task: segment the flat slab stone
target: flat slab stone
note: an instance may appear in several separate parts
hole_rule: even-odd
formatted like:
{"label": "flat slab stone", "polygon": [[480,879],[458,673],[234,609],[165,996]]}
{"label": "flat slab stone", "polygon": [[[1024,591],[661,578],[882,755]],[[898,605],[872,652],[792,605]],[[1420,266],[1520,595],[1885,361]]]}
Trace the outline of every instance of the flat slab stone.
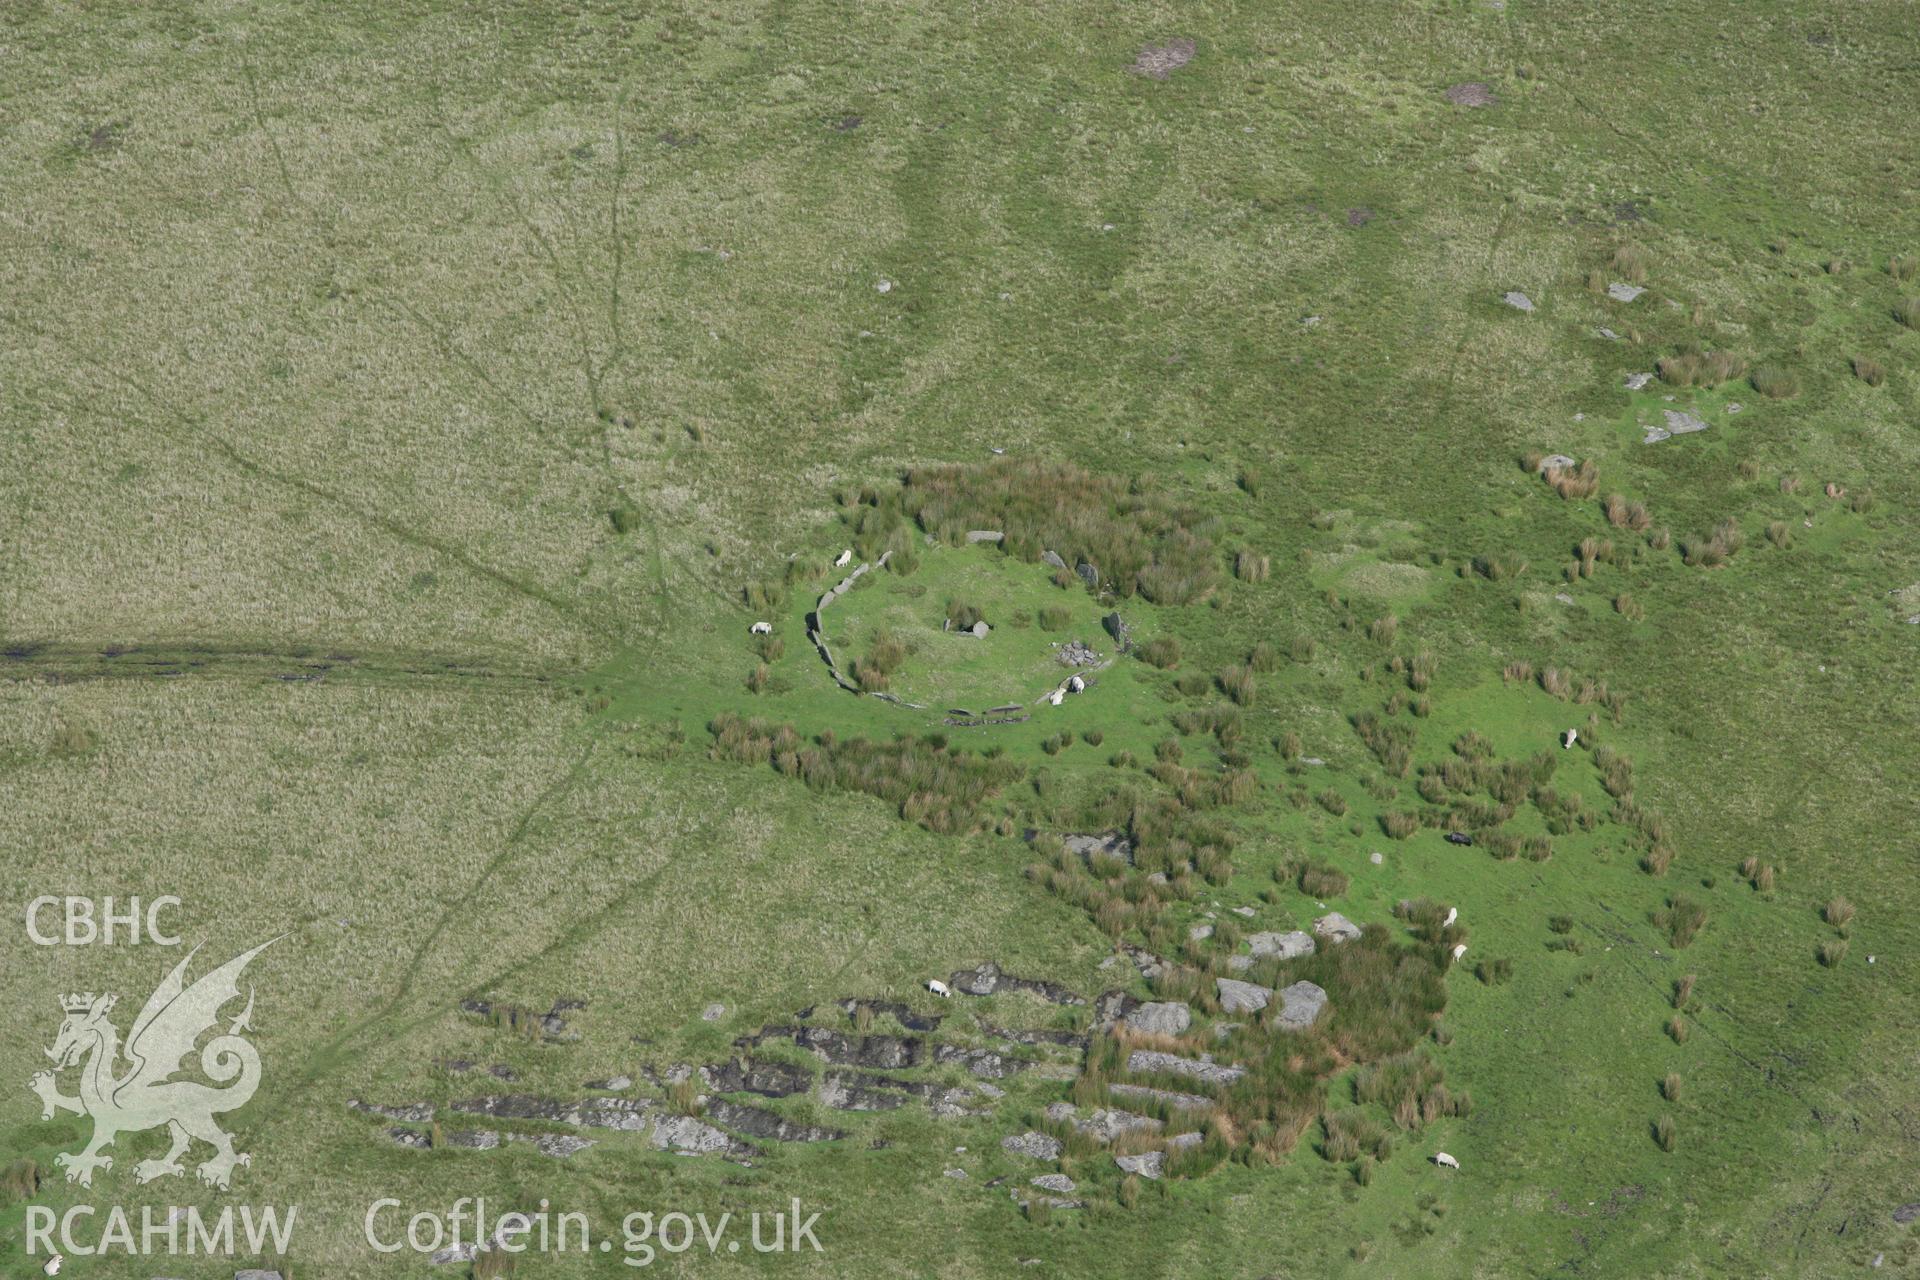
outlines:
{"label": "flat slab stone", "polygon": [[1626,389],[1630,391],[1639,391],[1646,387],[1654,378],[1654,374],[1650,372],[1637,372],[1627,376],[1624,384]]}
{"label": "flat slab stone", "polygon": [[1165,1161],[1165,1153],[1161,1151],[1153,1151],[1133,1156],[1120,1156],[1115,1158],[1116,1165],[1125,1172],[1154,1180],[1161,1178]]}
{"label": "flat slab stone", "polygon": [[1624,282],[1613,282],[1608,285],[1607,292],[1609,297],[1617,302],[1630,303],[1636,299],[1645,292],[1644,288]]}
{"label": "flat slab stone", "polygon": [[736,1144],[728,1134],[694,1117],[676,1115],[661,1117],[654,1125],[650,1140],[654,1147],[684,1154],[706,1154],[728,1150]]}
{"label": "flat slab stone", "polygon": [[1358,939],[1362,934],[1361,928],[1338,912],[1332,912],[1314,921],[1314,934],[1333,943],[1342,943]]}
{"label": "flat slab stone", "polygon": [[1268,958],[1291,959],[1313,954],[1316,949],[1314,938],[1304,931],[1295,930],[1283,932],[1264,932],[1251,935],[1247,941],[1253,957],[1261,959]]}
{"label": "flat slab stone", "polygon": [[1577,465],[1576,460],[1564,454],[1552,454],[1542,459],[1537,468],[1537,473],[1543,474],[1550,470],[1561,469],[1571,469]]}
{"label": "flat slab stone", "polygon": [[1503,301],[1509,306],[1524,312],[1532,312],[1536,309],[1534,303],[1526,294],[1516,291],[1509,291],[1503,295]]}
{"label": "flat slab stone", "polygon": [[1009,1153],[1039,1160],[1058,1160],[1063,1148],[1062,1143],[1057,1139],[1037,1131],[1028,1131],[1021,1134],[1002,1138],[1001,1147]]}
{"label": "flat slab stone", "polygon": [[1208,1054],[1196,1060],[1154,1050],[1135,1050],[1127,1058],[1127,1071],[1134,1073],[1163,1073],[1180,1075],[1218,1086],[1231,1085],[1247,1075],[1244,1067],[1214,1063]]}
{"label": "flat slab stone", "polygon": [[1111,1096],[1127,1101],[1137,1101],[1158,1103],[1177,1108],[1190,1109],[1206,1108],[1213,1105],[1213,1099],[1202,1096],[1138,1085],[1121,1083],[1110,1085],[1108,1091]]}
{"label": "flat slab stone", "polygon": [[1192,1012],[1185,1002],[1155,1002],[1141,1005],[1126,1016],[1125,1022],[1132,1029],[1149,1034],[1176,1036],[1186,1033],[1192,1023]]}
{"label": "flat slab stone", "polygon": [[1143,1131],[1157,1131],[1162,1128],[1162,1122],[1157,1118],[1111,1108],[1095,1109],[1085,1120],[1074,1121],[1076,1129],[1104,1143],[1109,1143],[1130,1132]]}
{"label": "flat slab stone", "polygon": [[1256,1013],[1266,1008],[1273,993],[1269,988],[1230,978],[1217,978],[1216,982],[1221,1008],[1228,1013]]}
{"label": "flat slab stone", "polygon": [[1275,1027],[1285,1031],[1299,1031],[1310,1027],[1317,1019],[1328,1003],[1327,993],[1316,984],[1303,980],[1279,991],[1280,1007],[1273,1020]]}
{"label": "flat slab stone", "polygon": [[1076,1190],[1076,1184],[1067,1175],[1059,1173],[1039,1175],[1029,1180],[1031,1185],[1044,1190],[1062,1194],[1070,1193]]}

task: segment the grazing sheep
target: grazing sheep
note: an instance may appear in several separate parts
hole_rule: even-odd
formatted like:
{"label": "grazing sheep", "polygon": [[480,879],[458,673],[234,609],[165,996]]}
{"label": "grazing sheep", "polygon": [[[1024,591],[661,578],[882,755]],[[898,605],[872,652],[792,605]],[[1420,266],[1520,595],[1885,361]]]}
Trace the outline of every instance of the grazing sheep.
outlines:
{"label": "grazing sheep", "polygon": [[1069,692],[1078,693],[1084,690],[1085,686],[1085,682],[1082,677],[1076,675],[1071,677],[1067,683],[1067,688]]}
{"label": "grazing sheep", "polygon": [[1452,959],[1456,962],[1463,956],[1467,949],[1466,943],[1460,943],[1455,945],[1452,952]]}
{"label": "grazing sheep", "polygon": [[842,568],[849,564],[853,555],[853,549],[849,548],[842,551],[833,563],[833,567],[838,568]]}
{"label": "grazing sheep", "polygon": [[929,992],[941,998],[950,998],[952,993],[949,987],[943,982],[937,979],[931,979],[926,982],[926,987]]}
{"label": "grazing sheep", "polygon": [[48,1276],[55,1276],[60,1273],[64,1259],[62,1255],[55,1253],[49,1257],[42,1269],[44,1274]]}
{"label": "grazing sheep", "polygon": [[1576,729],[1569,729],[1564,731],[1561,737],[1561,741],[1563,749],[1571,748],[1578,740],[1578,734]]}
{"label": "grazing sheep", "polygon": [[751,626],[750,630],[751,634],[758,635],[770,634],[772,630],[772,626],[770,622],[764,621],[756,621]]}
{"label": "grazing sheep", "polygon": [[1443,923],[1443,928],[1452,926],[1458,917],[1458,913],[1457,908],[1450,908],[1447,915]]}
{"label": "grazing sheep", "polygon": [[1064,688],[1055,690],[1047,697],[1050,704],[1054,706],[1059,706],[1062,704],[1065,694]]}
{"label": "grazing sheep", "polygon": [[1444,838],[1448,843],[1465,846],[1470,846],[1474,843],[1473,838],[1470,834],[1455,831],[1447,833]]}
{"label": "grazing sheep", "polygon": [[1456,1158],[1445,1152],[1438,1152],[1431,1158],[1436,1166],[1458,1170],[1460,1166]]}

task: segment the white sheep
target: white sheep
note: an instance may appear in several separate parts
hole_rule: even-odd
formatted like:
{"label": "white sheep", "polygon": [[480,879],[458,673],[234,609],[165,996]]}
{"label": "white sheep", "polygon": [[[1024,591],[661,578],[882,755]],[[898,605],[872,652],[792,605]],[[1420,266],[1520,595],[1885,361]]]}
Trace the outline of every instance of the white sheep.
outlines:
{"label": "white sheep", "polygon": [[1561,737],[1561,741],[1563,749],[1571,748],[1578,740],[1578,735],[1577,730],[1571,728],[1564,731]]}
{"label": "white sheep", "polygon": [[849,548],[842,551],[833,563],[833,567],[838,568],[842,568],[849,564],[853,555],[853,549]]}
{"label": "white sheep", "polygon": [[50,1276],[57,1276],[61,1270],[64,1259],[62,1255],[54,1252],[43,1266],[43,1274]]}
{"label": "white sheep", "polygon": [[1073,675],[1067,683],[1068,690],[1073,693],[1078,693],[1084,690],[1085,686],[1085,682],[1083,678],[1077,675]]}
{"label": "white sheep", "polygon": [[1048,700],[1052,706],[1059,706],[1062,704],[1065,694],[1064,688],[1054,690],[1049,696]]}
{"label": "white sheep", "polygon": [[1443,923],[1443,928],[1452,926],[1458,918],[1458,912],[1457,908],[1450,908],[1446,917]]}
{"label": "white sheep", "polygon": [[1467,950],[1467,946],[1464,942],[1455,945],[1452,952],[1452,960],[1457,963]]}
{"label": "white sheep", "polygon": [[929,979],[926,983],[927,990],[938,997],[945,998],[951,998],[951,990],[946,984],[937,979]]}
{"label": "white sheep", "polygon": [[751,634],[758,635],[770,634],[772,630],[772,624],[767,621],[756,621],[751,626],[750,630]]}
{"label": "white sheep", "polygon": [[1445,1152],[1437,1152],[1432,1158],[1436,1166],[1458,1170],[1460,1166],[1456,1158]]}

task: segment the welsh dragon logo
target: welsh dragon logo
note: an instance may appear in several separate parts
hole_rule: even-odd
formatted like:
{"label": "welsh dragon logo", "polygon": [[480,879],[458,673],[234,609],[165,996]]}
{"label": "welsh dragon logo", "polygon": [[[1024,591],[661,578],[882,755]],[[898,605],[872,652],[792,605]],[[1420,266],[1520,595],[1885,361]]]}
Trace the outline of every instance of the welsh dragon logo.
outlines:
{"label": "welsh dragon logo", "polygon": [[[214,1155],[196,1168],[199,1180],[225,1190],[235,1166],[250,1163],[250,1157],[234,1151],[232,1137],[215,1123],[214,1115],[237,1110],[255,1095],[261,1076],[259,1053],[242,1033],[250,1029],[254,995],[249,988],[246,1007],[198,1051],[199,1068],[218,1088],[191,1079],[173,1080],[206,1031],[218,1029],[221,1009],[241,996],[238,980],[248,964],[277,938],[243,953],[188,985],[184,976],[197,948],[174,968],[152,994],[133,1023],[124,1046],[108,1017],[118,1000],[114,994],[73,994],[60,999],[66,1016],[48,1055],[56,1069],[36,1073],[28,1084],[43,1102],[42,1119],[50,1119],[60,1110],[93,1117],[94,1136],[83,1150],[54,1157],[69,1182],[90,1187],[95,1169],[112,1169],[113,1157],[101,1154],[118,1136],[166,1126],[172,1143],[163,1158],[138,1161],[133,1171],[140,1184],[185,1172],[179,1160],[195,1139],[214,1148]],[[77,1097],[59,1093],[55,1075],[77,1065],[81,1069]]]}

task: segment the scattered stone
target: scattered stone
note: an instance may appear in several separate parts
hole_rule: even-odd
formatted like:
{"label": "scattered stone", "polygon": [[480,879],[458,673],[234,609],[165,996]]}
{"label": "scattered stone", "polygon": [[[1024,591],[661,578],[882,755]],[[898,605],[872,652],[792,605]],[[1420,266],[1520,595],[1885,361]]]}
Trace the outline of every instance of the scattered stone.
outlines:
{"label": "scattered stone", "polygon": [[1597,331],[1598,335],[1610,341],[1618,341],[1622,340],[1620,335],[1608,327],[1602,326]]}
{"label": "scattered stone", "polygon": [[1147,1034],[1178,1036],[1185,1033],[1192,1025],[1192,1012],[1185,1002],[1171,1001],[1143,1004],[1126,1016],[1125,1021],[1130,1029]]}
{"label": "scattered stone", "polygon": [[1568,593],[1564,592],[1557,592],[1553,598],[1558,602],[1565,605],[1572,605],[1576,603],[1575,598]]}
{"label": "scattered stone", "polygon": [[1647,372],[1637,372],[1627,376],[1625,383],[1625,388],[1630,391],[1639,391],[1646,387],[1654,378],[1654,374]]}
{"label": "scattered stone", "polygon": [[1304,931],[1295,930],[1286,932],[1264,932],[1252,935],[1247,939],[1253,958],[1260,959],[1272,957],[1287,960],[1312,954],[1317,949],[1314,939]]}
{"label": "scattered stone", "polygon": [[1279,991],[1280,1010],[1273,1020],[1275,1026],[1282,1031],[1297,1031],[1306,1029],[1314,1023],[1328,1002],[1327,992],[1316,984],[1303,980]]}
{"label": "scattered stone", "polygon": [[1674,435],[1686,434],[1705,430],[1709,427],[1708,423],[1689,411],[1663,410],[1666,426],[1669,432]]}
{"label": "scattered stone", "polygon": [[1007,1057],[988,1049],[945,1044],[934,1045],[934,1058],[936,1062],[962,1064],[971,1075],[985,1079],[1007,1079],[1034,1064],[1026,1060]]}
{"label": "scattered stone", "polygon": [[1230,1038],[1233,1032],[1245,1024],[1234,1022],[1216,1022],[1212,1029],[1215,1041],[1224,1041]]}
{"label": "scattered stone", "polygon": [[1608,296],[1613,300],[1624,303],[1632,302],[1645,292],[1644,288],[1632,284],[1620,282],[1609,283],[1607,290]]}
{"label": "scattered stone", "polygon": [[493,1150],[499,1148],[501,1141],[501,1135],[493,1130],[475,1129],[458,1129],[450,1131],[443,1131],[441,1143],[448,1148],[471,1150]]}
{"label": "scattered stone", "polygon": [[1449,843],[1464,846],[1471,846],[1474,842],[1472,835],[1464,832],[1448,832],[1444,838]]}
{"label": "scattered stone", "polygon": [[1552,454],[1541,460],[1536,470],[1538,474],[1545,474],[1550,471],[1574,468],[1577,464],[1576,460],[1564,454]]}
{"label": "scattered stone", "polygon": [[1059,1140],[1043,1133],[1029,1130],[1023,1134],[1002,1138],[1001,1147],[1009,1153],[1039,1160],[1049,1161],[1058,1159],[1063,1148]]}
{"label": "scattered stone", "polygon": [[1224,1013],[1256,1013],[1265,1009],[1273,993],[1271,989],[1246,982],[1228,978],[1217,978],[1216,983],[1219,1001]]}
{"label": "scattered stone", "polygon": [[997,530],[969,530],[965,536],[968,543],[988,542],[999,543],[1004,540],[1004,532]]}
{"label": "scattered stone", "polygon": [[920,1038],[878,1034],[855,1036],[824,1027],[788,1027],[767,1027],[757,1035],[740,1038],[735,1044],[750,1049],[763,1040],[786,1039],[836,1065],[892,1070],[908,1069],[922,1065],[926,1057],[926,1042]]}
{"label": "scattered stone", "polygon": [[1303,317],[1300,322],[1303,327],[1311,328],[1319,325],[1322,321],[1322,317],[1316,314]]}
{"label": "scattered stone", "polygon": [[1213,1085],[1222,1086],[1233,1084],[1246,1075],[1246,1068],[1215,1063],[1210,1055],[1203,1054],[1198,1060],[1153,1050],[1133,1050],[1127,1060],[1127,1071],[1138,1074],[1161,1073],[1180,1075]]}
{"label": "scattered stone", "polygon": [[1729,415],[1736,414],[1742,411],[1744,406],[1738,402],[1729,402],[1725,407],[1726,411]]}
{"label": "scattered stone", "polygon": [[823,1080],[819,1094],[822,1104],[836,1110],[870,1112],[898,1109],[905,1104],[908,1095],[897,1090],[872,1088],[858,1082],[859,1077],[849,1074],[830,1073]]}
{"label": "scattered stone", "polygon": [[634,1082],[631,1077],[623,1074],[604,1079],[587,1081],[583,1087],[594,1090],[616,1092],[622,1092],[631,1088]]}
{"label": "scattered stone", "polygon": [[1524,312],[1532,312],[1536,309],[1535,305],[1529,297],[1523,293],[1516,291],[1509,291],[1503,295],[1503,301],[1509,306]]}
{"label": "scattered stone", "polygon": [[595,1144],[592,1140],[569,1134],[514,1134],[507,1135],[511,1141],[525,1143],[532,1146],[542,1154],[559,1159],[565,1159]]}
{"label": "scattered stone", "polygon": [[785,1143],[808,1143],[833,1141],[846,1137],[845,1131],[819,1126],[809,1126],[790,1121],[767,1109],[721,1099],[712,1099],[706,1105],[706,1115],[731,1129],[759,1138]]}
{"label": "scattered stone", "polygon": [[1060,647],[1056,655],[1057,661],[1066,666],[1098,666],[1102,660],[1102,655],[1083,641],[1076,639],[1069,641]]}
{"label": "scattered stone", "polygon": [[1446,100],[1456,106],[1471,108],[1487,107],[1497,104],[1497,97],[1488,85],[1483,82],[1462,82],[1449,87],[1445,92]]}
{"label": "scattered stone", "polygon": [[1256,913],[1254,908],[1250,906],[1240,906],[1231,909],[1234,913],[1246,918],[1252,918]]}
{"label": "scattered stone", "polygon": [[838,1002],[838,1007],[851,1018],[857,1019],[864,1008],[870,1017],[883,1015],[892,1017],[908,1030],[922,1032],[931,1032],[937,1030],[945,1018],[941,1014],[920,1014],[903,1002],[871,999],[859,999],[849,998]]}
{"label": "scattered stone", "polygon": [[547,1121],[578,1127],[636,1132],[645,1129],[654,1104],[646,1100],[619,1098],[595,1098],[571,1102],[525,1094],[508,1094],[483,1097],[453,1102],[450,1109],[456,1113],[487,1116],[492,1118]]}
{"label": "scattered stone", "polygon": [[768,1097],[785,1097],[808,1092],[812,1085],[812,1074],[801,1066],[788,1063],[750,1059],[746,1061],[737,1060],[700,1067],[698,1074],[702,1082],[711,1092],[724,1093],[748,1092]]}
{"label": "scattered stone", "polygon": [[1158,80],[1165,80],[1174,72],[1191,62],[1197,51],[1196,43],[1192,39],[1178,38],[1163,43],[1146,45],[1139,52],[1131,69],[1133,73]]}
{"label": "scattered stone", "polygon": [[1165,1152],[1157,1150],[1134,1156],[1120,1156],[1115,1158],[1116,1165],[1125,1172],[1153,1180],[1161,1178],[1165,1160]]}
{"label": "scattered stone", "polygon": [[1152,982],[1165,973],[1168,967],[1166,963],[1152,953],[1131,943],[1121,942],[1121,946],[1124,952],[1133,963],[1143,979]]}
{"label": "scattered stone", "polygon": [[1096,999],[1093,1010],[1093,1026],[1097,1029],[1107,1029],[1141,1003],[1137,998],[1121,990],[1109,990]]}
{"label": "scattered stone", "polygon": [[350,1109],[396,1121],[415,1124],[428,1123],[433,1119],[434,1109],[432,1103],[422,1102],[394,1105],[370,1104],[353,1098],[347,1104]]}
{"label": "scattered stone", "polygon": [[1049,1191],[1061,1194],[1073,1193],[1076,1189],[1076,1184],[1064,1174],[1053,1173],[1038,1176],[1030,1179],[1030,1185]]}
{"label": "scattered stone", "polygon": [[1060,570],[1064,570],[1068,567],[1062,557],[1050,550],[1042,550],[1041,561],[1050,567]]}
{"label": "scattered stone", "polygon": [[1189,928],[1189,941],[1204,941],[1213,936],[1214,928],[1213,924],[1197,924]]}
{"label": "scattered stone", "polygon": [[884,294],[890,293],[893,287],[892,281],[883,279],[877,282],[876,287],[877,292]]}
{"label": "scattered stone", "polygon": [[1338,912],[1331,912],[1313,922],[1315,935],[1334,943],[1342,943],[1358,939],[1362,933],[1362,929]]}
{"label": "scattered stone", "polygon": [[976,621],[970,629],[970,634],[976,638],[983,639],[989,634],[991,627],[985,620],[981,619]]}
{"label": "scattered stone", "polygon": [[708,1005],[702,1010],[701,1019],[706,1022],[715,1022],[722,1018],[726,1011],[724,1004],[716,1002]]}
{"label": "scattered stone", "polygon": [[1026,991],[1054,1004],[1078,1006],[1087,1003],[1083,997],[1057,984],[1043,980],[1026,979],[1004,974],[995,963],[988,961],[970,970],[958,971],[949,978],[949,985],[965,994],[982,997],[1001,992]]}
{"label": "scattered stone", "polygon": [[1102,621],[1103,628],[1112,637],[1122,653],[1130,651],[1132,644],[1130,627],[1116,611],[1105,616]]}
{"label": "scattered stone", "polygon": [[1099,586],[1099,573],[1096,567],[1090,563],[1082,561],[1075,566],[1075,571],[1078,576],[1087,586],[1095,588]]}
{"label": "scattered stone", "polygon": [[1898,1207],[1893,1212],[1893,1219],[1896,1223],[1904,1225],[1920,1219],[1920,1202],[1912,1202]]}
{"label": "scattered stone", "polygon": [[1371,852],[1369,858],[1371,864],[1376,866],[1384,864],[1384,855],[1378,851]]}

